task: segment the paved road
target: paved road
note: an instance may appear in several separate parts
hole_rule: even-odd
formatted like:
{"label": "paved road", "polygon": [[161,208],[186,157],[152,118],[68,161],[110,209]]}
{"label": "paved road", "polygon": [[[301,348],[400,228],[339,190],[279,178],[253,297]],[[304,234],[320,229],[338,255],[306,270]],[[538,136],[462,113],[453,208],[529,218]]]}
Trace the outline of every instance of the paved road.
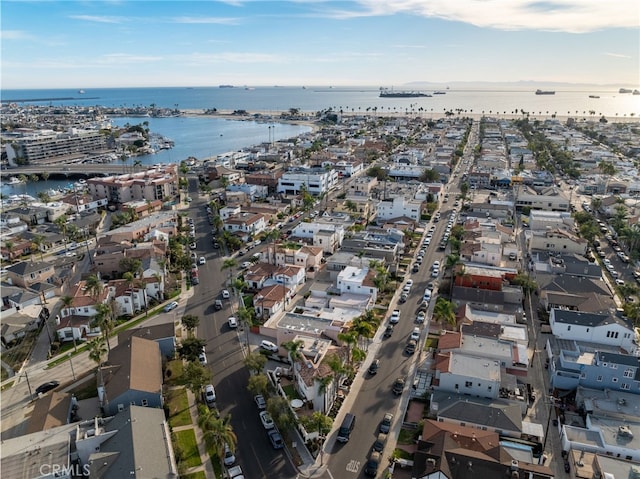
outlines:
{"label": "paved road", "polygon": [[256,478],[295,477],[295,470],[282,451],[273,450],[258,415],[258,410],[247,387],[249,374],[244,365],[244,356],[240,339],[246,338],[244,331],[230,329],[227,323],[228,317],[232,315],[232,305],[230,300],[224,300],[224,309],[216,311],[213,304],[225,287],[225,281],[229,278],[227,270],[222,271],[221,249],[214,249],[211,239],[211,226],[209,225],[205,207],[207,200],[206,196],[198,197],[196,181],[190,181],[190,194],[194,201],[190,204],[189,216],[193,218],[196,229],[197,250],[198,257],[205,256],[207,264],[199,266],[199,285],[194,286],[193,294],[189,300],[184,314],[196,314],[201,320],[196,334],[207,341],[206,350],[208,362],[207,366],[212,372],[214,386],[218,397],[217,406],[223,415],[231,414],[231,423],[238,438],[238,450],[236,455],[246,477]]}

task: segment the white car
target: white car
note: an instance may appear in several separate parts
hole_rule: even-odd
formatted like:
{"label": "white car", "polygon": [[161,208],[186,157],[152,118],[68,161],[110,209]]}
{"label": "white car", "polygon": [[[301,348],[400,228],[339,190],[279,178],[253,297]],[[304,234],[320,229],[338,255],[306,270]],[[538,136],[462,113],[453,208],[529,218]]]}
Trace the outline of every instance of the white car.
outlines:
{"label": "white car", "polygon": [[427,237],[423,242],[423,246],[429,246],[431,241],[431,237]]}
{"label": "white car", "polygon": [[190,245],[190,249],[195,250],[197,248],[197,244],[194,242],[193,241]]}
{"label": "white car", "polygon": [[431,300],[432,294],[431,290],[427,289],[425,289],[423,297],[423,301],[428,302],[432,301]]}
{"label": "white car", "polygon": [[410,335],[409,340],[413,340],[418,341],[420,337],[420,329],[419,327],[415,327],[412,331]]}
{"label": "white car", "polygon": [[234,454],[231,450],[227,444],[225,444],[224,461],[224,465],[228,467],[233,465],[235,463],[236,459]]}
{"label": "white car", "polygon": [[204,351],[200,353],[198,357],[199,360],[202,365],[206,365],[207,363],[206,353]]}
{"label": "white car", "polygon": [[432,269],[439,269],[440,265],[440,262],[439,261],[435,261],[432,265]]}
{"label": "white car", "polygon": [[260,344],[260,348],[272,352],[278,352],[279,349],[277,345],[270,341],[266,340],[262,340]]}
{"label": "white car", "polygon": [[416,317],[416,322],[419,324],[425,323],[424,322],[426,318],[426,313],[423,311],[419,311]]}
{"label": "white car", "polygon": [[246,261],[241,264],[241,268],[244,269],[250,268],[252,265],[252,263],[248,261]]}
{"label": "white car", "polygon": [[228,299],[230,298],[230,294],[228,290],[224,289],[221,294],[223,299]]}
{"label": "white car", "polygon": [[266,430],[273,429],[275,426],[275,424],[269,413],[266,411],[262,411],[259,415],[263,426]]}
{"label": "white car", "polygon": [[209,384],[210,385],[205,386],[204,395],[205,401],[209,406],[213,405],[216,401],[216,395],[215,390],[213,385]]}
{"label": "white car", "polygon": [[238,327],[238,323],[236,318],[234,317],[229,317],[228,320],[228,324],[231,329],[234,329]]}
{"label": "white car", "polygon": [[403,289],[403,292],[408,293],[409,293],[411,289],[413,284],[413,280],[411,279],[409,279],[406,283]]}
{"label": "white car", "polygon": [[395,324],[399,322],[400,316],[400,311],[398,310],[394,310],[391,315],[389,319],[389,321],[391,324]]}
{"label": "white car", "polygon": [[266,409],[266,403],[265,399],[263,395],[256,395],[254,398],[254,400],[259,410],[263,410]]}
{"label": "white car", "polygon": [[432,272],[431,276],[435,278],[438,277],[439,273],[439,269],[434,269]]}
{"label": "white car", "polygon": [[206,260],[204,256],[201,256],[198,261],[199,265],[204,265],[206,262]]}

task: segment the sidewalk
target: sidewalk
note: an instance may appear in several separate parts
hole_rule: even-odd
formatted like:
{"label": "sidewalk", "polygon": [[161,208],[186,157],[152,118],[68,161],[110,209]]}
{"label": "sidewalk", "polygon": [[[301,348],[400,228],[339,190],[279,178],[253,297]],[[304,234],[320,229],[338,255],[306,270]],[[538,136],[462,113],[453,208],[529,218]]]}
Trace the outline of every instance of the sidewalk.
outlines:
{"label": "sidewalk", "polygon": [[189,408],[192,424],[173,428],[173,432],[188,430],[193,429],[195,434],[201,465],[195,466],[187,469],[182,475],[185,475],[203,471],[207,479],[216,479],[215,473],[213,467],[212,461],[207,452],[203,437],[203,434],[201,430],[198,426],[198,415],[196,399],[193,393],[189,390],[185,389],[187,393]]}

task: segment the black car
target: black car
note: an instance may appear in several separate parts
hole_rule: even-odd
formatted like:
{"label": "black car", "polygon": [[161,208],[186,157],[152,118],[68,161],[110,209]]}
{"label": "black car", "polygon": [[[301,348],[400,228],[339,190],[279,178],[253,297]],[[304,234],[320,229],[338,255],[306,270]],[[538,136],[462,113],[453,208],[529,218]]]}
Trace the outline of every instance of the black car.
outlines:
{"label": "black car", "polygon": [[405,382],[404,378],[397,378],[394,383],[393,388],[392,390],[395,395],[399,395],[403,393]]}
{"label": "black car", "polygon": [[386,328],[383,335],[385,337],[391,337],[391,334],[392,336],[394,330],[394,326],[392,324],[388,324]]}
{"label": "black car", "polygon": [[378,470],[381,460],[381,456],[379,452],[373,451],[370,455],[368,460],[365,466],[364,471],[365,475],[369,477],[377,477]]}
{"label": "black car", "polygon": [[370,375],[374,375],[377,374],[379,368],[380,360],[378,359],[374,359],[370,366],[369,365],[368,371]]}
{"label": "black car", "polygon": [[58,387],[60,383],[54,380],[44,383],[37,387],[35,391],[37,395],[46,393],[47,392]]}

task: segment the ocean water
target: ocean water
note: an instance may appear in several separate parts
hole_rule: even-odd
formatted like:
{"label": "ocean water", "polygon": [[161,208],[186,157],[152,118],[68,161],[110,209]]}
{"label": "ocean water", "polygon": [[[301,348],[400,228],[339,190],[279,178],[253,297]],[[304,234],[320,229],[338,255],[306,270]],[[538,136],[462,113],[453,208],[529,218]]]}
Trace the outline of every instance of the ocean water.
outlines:
{"label": "ocean water", "polygon": [[[202,111],[206,109],[230,110],[243,109],[250,113],[261,112],[275,115],[293,108],[312,113],[328,109],[365,114],[408,114],[438,116],[447,111],[458,111],[462,113],[507,114],[523,110],[542,117],[554,114],[561,116],[627,118],[640,119],[640,95],[620,94],[617,89],[597,86],[576,89],[556,90],[555,95],[534,95],[535,88],[517,86],[510,88],[454,88],[443,90],[446,94],[412,98],[380,98],[378,87],[272,87],[246,88],[242,87],[226,88],[213,87],[135,88],[84,89],[84,93],[74,89],[0,90],[1,101],[28,105],[133,107],[155,105],[162,108]],[[147,120],[151,132],[162,134],[175,142],[175,148],[139,158],[144,164],[179,162],[191,156],[201,159],[265,142],[295,137],[310,129],[301,125],[228,120],[220,118],[185,116],[168,118],[113,118],[114,125],[139,124]],[[33,195],[42,190],[64,188],[69,183],[49,180],[14,186],[3,186],[0,192],[4,195],[27,193]],[[601,98],[588,98],[594,94]],[[423,89],[426,94],[434,91]]]}
{"label": "ocean water", "polygon": [[[0,95],[2,102],[11,101],[24,104],[40,104],[90,106],[97,105],[117,107],[149,106],[154,103],[157,107],[197,110],[216,108],[220,110],[244,109],[250,112],[278,112],[296,108],[306,112],[315,112],[330,108],[351,112],[364,112],[376,109],[377,113],[427,112],[436,114],[451,110],[478,113],[507,113],[523,110],[533,114],[582,115],[589,116],[590,111],[609,117],[640,117],[640,95],[620,94],[617,88],[593,87],[582,86],[578,89],[556,90],[555,95],[535,95],[535,88],[517,85],[511,88],[493,89],[485,87],[441,90],[447,94],[416,98],[380,98],[378,87],[287,87],[223,88],[215,87],[135,88],[85,89],[82,94],[77,90],[1,90]],[[421,90],[431,94],[434,90]],[[588,98],[594,94],[601,98]]]}

